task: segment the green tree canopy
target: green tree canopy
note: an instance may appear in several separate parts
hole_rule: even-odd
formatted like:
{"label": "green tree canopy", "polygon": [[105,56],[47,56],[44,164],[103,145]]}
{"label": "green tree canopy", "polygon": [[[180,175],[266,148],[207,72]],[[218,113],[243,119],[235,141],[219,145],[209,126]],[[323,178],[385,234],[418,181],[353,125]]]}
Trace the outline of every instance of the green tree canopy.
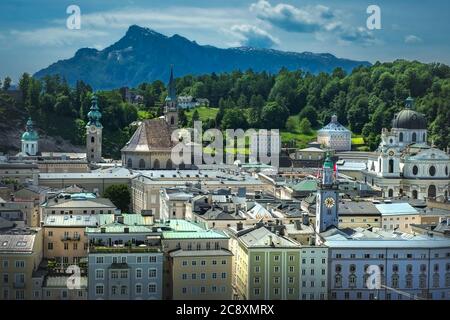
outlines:
{"label": "green tree canopy", "polygon": [[106,189],[103,194],[103,197],[110,199],[113,204],[119,209],[123,212],[127,212],[129,209],[131,198],[130,190],[129,189],[128,185],[124,184],[116,184],[108,187]]}

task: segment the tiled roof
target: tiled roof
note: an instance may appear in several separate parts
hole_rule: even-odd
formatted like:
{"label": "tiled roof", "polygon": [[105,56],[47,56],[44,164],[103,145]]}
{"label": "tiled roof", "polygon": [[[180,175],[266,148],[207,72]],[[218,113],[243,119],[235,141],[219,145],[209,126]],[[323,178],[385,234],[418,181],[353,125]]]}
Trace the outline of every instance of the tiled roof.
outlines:
{"label": "tiled roof", "polygon": [[174,146],[171,140],[171,132],[170,128],[168,124],[164,119],[157,118],[143,121],[137,129],[131,138],[122,150],[123,151],[135,151],[140,152],[144,151],[149,151],[152,149],[170,149]]}

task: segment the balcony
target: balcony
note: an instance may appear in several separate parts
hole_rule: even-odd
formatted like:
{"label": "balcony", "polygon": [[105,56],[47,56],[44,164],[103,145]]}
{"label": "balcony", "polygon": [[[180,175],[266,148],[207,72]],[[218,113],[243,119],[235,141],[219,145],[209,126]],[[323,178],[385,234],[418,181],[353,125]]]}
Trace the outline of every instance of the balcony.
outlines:
{"label": "balcony", "polygon": [[119,253],[157,253],[161,252],[160,247],[154,246],[90,246],[89,249],[89,253],[110,253],[114,254]]}
{"label": "balcony", "polygon": [[61,236],[61,241],[78,241],[82,238],[81,237],[78,233],[77,235],[69,236],[70,235],[65,235]]}

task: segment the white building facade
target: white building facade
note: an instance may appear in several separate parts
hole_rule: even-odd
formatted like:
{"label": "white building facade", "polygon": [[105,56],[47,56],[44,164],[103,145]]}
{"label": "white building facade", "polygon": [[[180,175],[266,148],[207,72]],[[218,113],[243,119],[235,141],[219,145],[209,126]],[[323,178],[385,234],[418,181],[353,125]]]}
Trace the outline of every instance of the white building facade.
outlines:
{"label": "white building facade", "polygon": [[368,159],[367,170],[363,171],[364,182],[383,190],[384,197],[407,196],[414,199],[436,198],[440,196],[449,197],[449,187],[450,155],[441,150],[427,144],[427,128],[425,116],[413,110],[413,99],[409,97],[406,101],[406,108],[394,116],[391,130],[382,129],[381,142],[378,148]]}

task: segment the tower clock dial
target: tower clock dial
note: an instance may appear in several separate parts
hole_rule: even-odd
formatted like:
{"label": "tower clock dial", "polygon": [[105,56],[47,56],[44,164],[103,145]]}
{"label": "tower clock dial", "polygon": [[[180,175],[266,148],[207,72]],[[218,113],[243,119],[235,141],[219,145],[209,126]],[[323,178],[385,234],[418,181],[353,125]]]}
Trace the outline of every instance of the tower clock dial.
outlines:
{"label": "tower clock dial", "polygon": [[95,133],[96,131],[96,127],[94,126],[90,126],[89,128],[90,132]]}
{"label": "tower clock dial", "polygon": [[329,197],[327,198],[326,198],[324,202],[326,207],[329,208],[333,208],[335,204],[335,200],[333,198]]}

